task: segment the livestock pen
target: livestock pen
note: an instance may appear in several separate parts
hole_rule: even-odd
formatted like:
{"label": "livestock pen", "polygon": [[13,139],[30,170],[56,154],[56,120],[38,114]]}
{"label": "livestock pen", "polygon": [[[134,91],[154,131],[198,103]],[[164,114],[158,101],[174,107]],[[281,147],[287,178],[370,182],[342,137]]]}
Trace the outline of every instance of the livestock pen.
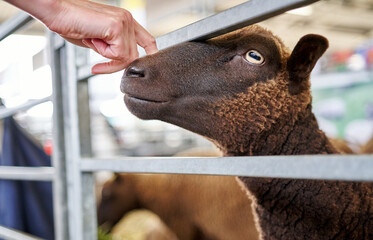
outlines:
{"label": "livestock pen", "polygon": [[[53,95],[49,97],[28,103],[12,109],[1,109],[0,114],[1,119],[21,111],[28,109],[43,102],[52,101],[54,106],[53,121],[53,142],[54,146],[52,167],[35,168],[17,167],[0,167],[0,179],[21,180],[52,181],[54,190],[55,239],[97,239],[96,207],[94,192],[94,172],[104,170],[129,173],[163,173],[217,175],[317,179],[356,181],[373,181],[373,155],[327,155],[242,157],[197,158],[157,157],[120,157],[113,159],[92,158],[92,154],[89,105],[88,83],[90,76],[89,67],[85,65],[77,66],[75,47],[58,36],[52,33],[48,33],[49,43],[49,51],[53,77]],[[317,0],[252,0],[204,19],[165,35],[157,39],[159,49],[163,49],[179,43],[194,40],[205,40],[275,16],[292,9],[298,8],[316,2]],[[11,34],[25,24],[34,20],[23,12],[0,26],[0,40]],[[9,239],[37,239],[7,228],[0,227],[0,236]]]}

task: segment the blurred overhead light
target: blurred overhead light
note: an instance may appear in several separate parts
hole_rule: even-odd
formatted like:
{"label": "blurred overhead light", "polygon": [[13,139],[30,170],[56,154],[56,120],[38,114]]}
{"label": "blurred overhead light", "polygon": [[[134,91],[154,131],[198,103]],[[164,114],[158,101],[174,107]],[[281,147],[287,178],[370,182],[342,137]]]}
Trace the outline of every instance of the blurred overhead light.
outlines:
{"label": "blurred overhead light", "polygon": [[286,12],[290,14],[305,16],[309,16],[312,15],[313,11],[313,8],[311,6],[307,6],[305,7],[299,8]]}

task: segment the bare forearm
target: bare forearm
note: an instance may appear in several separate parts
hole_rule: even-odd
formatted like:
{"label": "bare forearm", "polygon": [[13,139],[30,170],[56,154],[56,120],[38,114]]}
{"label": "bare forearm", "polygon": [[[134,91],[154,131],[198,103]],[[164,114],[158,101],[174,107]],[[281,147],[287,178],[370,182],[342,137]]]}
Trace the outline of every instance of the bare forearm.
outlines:
{"label": "bare forearm", "polygon": [[23,10],[38,19],[42,22],[47,25],[48,24],[47,19],[48,16],[52,16],[56,14],[58,11],[60,4],[60,0],[4,0],[7,2]]}

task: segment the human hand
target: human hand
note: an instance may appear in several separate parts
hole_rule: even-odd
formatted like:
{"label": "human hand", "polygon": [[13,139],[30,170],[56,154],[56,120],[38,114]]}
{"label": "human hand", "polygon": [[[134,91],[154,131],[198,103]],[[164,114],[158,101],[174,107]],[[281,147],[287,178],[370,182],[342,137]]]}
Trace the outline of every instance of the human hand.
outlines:
{"label": "human hand", "polygon": [[124,9],[97,3],[85,0],[55,0],[47,12],[39,18],[49,29],[59,34],[68,41],[80,46],[88,47],[105,57],[111,59],[111,61],[94,65],[92,68],[92,74],[108,73],[112,73],[123,69],[139,56],[137,49],[137,44],[144,48],[147,54],[152,54],[157,52],[157,48],[154,37],[147,32],[140,24],[135,21],[130,13]]}

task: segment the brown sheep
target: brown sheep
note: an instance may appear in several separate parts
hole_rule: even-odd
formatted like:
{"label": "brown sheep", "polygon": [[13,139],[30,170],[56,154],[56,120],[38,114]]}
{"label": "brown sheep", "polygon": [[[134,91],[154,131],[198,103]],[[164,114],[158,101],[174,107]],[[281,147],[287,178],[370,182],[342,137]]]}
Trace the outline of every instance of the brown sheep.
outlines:
{"label": "brown sheep", "polygon": [[361,147],[360,152],[362,154],[373,154],[373,136],[366,144]]}
{"label": "brown sheep", "polygon": [[[174,124],[204,136],[211,140],[228,156],[283,155],[310,154],[331,154],[338,153],[318,126],[312,110],[309,78],[311,71],[319,58],[328,47],[328,42],[324,37],[317,35],[307,35],[301,38],[292,52],[286,48],[280,39],[261,27],[254,25],[207,41],[184,43],[134,61],[126,70],[122,79],[121,87],[126,105],[133,114],[143,119],[157,119]],[[282,179],[239,177],[253,202],[262,239],[373,239],[373,183],[313,180]]]}
{"label": "brown sheep", "polygon": [[340,153],[347,154],[356,154],[350,147],[348,144],[348,142],[346,140],[337,138],[329,138],[329,140],[332,144]]}
{"label": "brown sheep", "polygon": [[242,190],[238,185],[234,177],[222,176],[202,176],[139,174],[117,174],[114,180],[105,183],[102,192],[102,199],[98,209],[98,221],[99,225],[105,224],[109,228],[117,222],[126,213],[134,209],[146,209],[150,210],[159,216],[173,232],[177,235],[180,240],[201,239],[219,239],[223,240],[248,239],[258,239],[258,233],[256,230],[249,201]]}

